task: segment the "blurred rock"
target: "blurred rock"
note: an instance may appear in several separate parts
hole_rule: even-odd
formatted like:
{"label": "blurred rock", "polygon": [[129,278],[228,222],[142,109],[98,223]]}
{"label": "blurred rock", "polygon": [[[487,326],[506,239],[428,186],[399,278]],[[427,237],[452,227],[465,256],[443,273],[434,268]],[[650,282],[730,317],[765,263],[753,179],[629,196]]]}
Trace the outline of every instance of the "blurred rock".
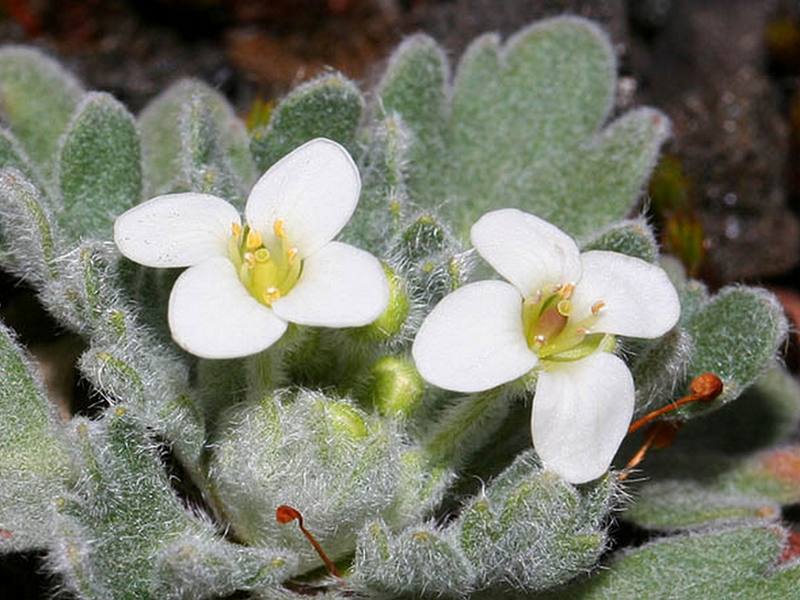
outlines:
{"label": "blurred rock", "polygon": [[695,181],[703,225],[709,239],[707,275],[717,284],[738,280],[756,280],[789,271],[800,260],[800,229],[797,218],[787,207],[785,186],[788,155],[788,127],[781,109],[779,92],[766,75],[764,29],[776,6],[774,1],[754,2],[747,0],[707,0],[701,3],[688,0],[673,0],[669,16],[657,33],[631,38],[630,69],[640,77],[639,100],[659,107],[672,118],[674,129],[673,151],[681,157],[688,175]]}

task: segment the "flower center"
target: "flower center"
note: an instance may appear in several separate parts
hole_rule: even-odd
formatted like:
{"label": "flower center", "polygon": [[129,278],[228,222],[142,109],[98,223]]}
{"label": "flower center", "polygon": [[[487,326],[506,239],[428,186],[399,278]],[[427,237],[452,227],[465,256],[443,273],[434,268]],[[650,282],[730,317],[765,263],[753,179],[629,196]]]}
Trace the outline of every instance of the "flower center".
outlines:
{"label": "flower center", "polygon": [[542,359],[557,361],[577,360],[586,356],[598,349],[606,336],[601,333],[592,333],[591,330],[605,304],[601,299],[592,305],[590,315],[578,320],[572,314],[572,305],[570,299],[575,288],[574,284],[567,283],[562,285],[545,287],[532,296],[524,300],[522,307],[523,328],[528,346]]}
{"label": "flower center", "polygon": [[247,225],[243,227],[236,223],[232,224],[232,234],[228,244],[228,255],[237,269],[238,276],[251,295],[263,304],[268,306],[287,294],[297,284],[302,268],[302,261],[298,256],[298,249],[289,243],[283,220],[277,219],[273,225],[273,234],[265,241],[260,233]]}

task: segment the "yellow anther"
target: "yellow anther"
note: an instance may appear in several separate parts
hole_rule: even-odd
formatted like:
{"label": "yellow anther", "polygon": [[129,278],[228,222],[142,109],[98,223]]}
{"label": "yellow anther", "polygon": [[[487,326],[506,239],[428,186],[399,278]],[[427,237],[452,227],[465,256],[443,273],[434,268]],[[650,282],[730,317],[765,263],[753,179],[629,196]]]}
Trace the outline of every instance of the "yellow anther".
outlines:
{"label": "yellow anther", "polygon": [[255,266],[256,258],[254,254],[250,252],[248,252],[244,254],[243,259],[247,266],[251,268]]}
{"label": "yellow anther", "polygon": [[279,289],[275,287],[268,287],[264,293],[263,297],[265,302],[269,305],[281,298],[281,293]]}
{"label": "yellow anther", "polygon": [[255,251],[254,255],[256,262],[263,263],[270,261],[270,254],[267,249],[262,247]]}
{"label": "yellow anther", "polygon": [[605,306],[606,305],[604,301],[600,300],[592,304],[591,311],[593,315],[597,315]]}
{"label": "yellow anther", "polygon": [[546,337],[543,335],[536,335],[534,338],[534,345],[538,346],[542,346],[544,345],[546,341]]}
{"label": "yellow anther", "polygon": [[564,300],[568,300],[572,295],[576,286],[572,283],[566,283],[559,289],[558,293]]}
{"label": "yellow anther", "polygon": [[232,234],[234,237],[238,237],[241,233],[242,228],[240,224],[233,222],[231,225],[231,230]]}
{"label": "yellow anther", "polygon": [[285,226],[283,219],[276,219],[273,225],[273,229],[274,233],[277,238],[282,239],[286,237]]}
{"label": "yellow anther", "polygon": [[262,239],[261,235],[258,231],[250,229],[247,235],[246,244],[247,249],[252,250],[259,248],[262,244]]}
{"label": "yellow anther", "polygon": [[287,256],[289,263],[292,263],[295,259],[298,253],[298,248],[294,247],[291,247],[287,252]]}
{"label": "yellow anther", "polygon": [[564,299],[557,303],[557,309],[560,315],[567,317],[570,315],[572,306],[570,300]]}

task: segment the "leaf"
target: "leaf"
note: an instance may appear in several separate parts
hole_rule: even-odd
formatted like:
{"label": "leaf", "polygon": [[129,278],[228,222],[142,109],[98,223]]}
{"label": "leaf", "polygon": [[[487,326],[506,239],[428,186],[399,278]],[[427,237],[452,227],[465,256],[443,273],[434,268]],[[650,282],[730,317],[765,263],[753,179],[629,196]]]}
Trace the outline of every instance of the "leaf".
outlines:
{"label": "leaf", "polygon": [[58,64],[35,49],[15,46],[5,46],[0,51],[0,115],[31,157],[47,177],[55,171],[59,138],[65,129],[76,106],[83,94],[80,84]]}
{"label": "leaf", "polygon": [[83,475],[75,491],[60,507],[56,530],[59,539],[50,561],[64,577],[68,587],[87,599],[170,598],[212,598],[242,590],[263,590],[278,585],[295,562],[291,552],[248,548],[223,541],[207,519],[186,510],[172,490],[154,447],[140,426],[122,406],[110,409],[99,422],[77,421],[75,427],[84,463]]}
{"label": "leaf", "polygon": [[435,169],[440,166],[441,156],[444,151],[444,131],[446,120],[446,101],[449,66],[443,51],[433,39],[426,35],[418,34],[408,38],[395,49],[376,91],[379,99],[381,114],[391,119],[399,115],[411,134],[408,157],[415,167],[409,171],[410,184],[414,189],[421,190],[434,183],[437,176]]}
{"label": "leaf", "polygon": [[[141,134],[146,198],[170,192],[216,190],[231,201],[242,201],[255,179],[255,170],[250,152],[247,132],[224,97],[204,83],[196,80],[181,80],[174,84],[150,103],[138,117]],[[203,172],[209,180],[203,182]],[[195,188],[200,184],[210,187]]]}
{"label": "leaf", "polygon": [[723,392],[712,404],[694,403],[681,409],[680,416],[691,417],[715,409],[735,399],[761,376],[772,363],[779,347],[785,338],[788,328],[788,324],[781,305],[772,294],[762,289],[737,286],[732,286],[723,289],[694,315],[686,326],[694,344],[695,351],[687,373],[689,380],[705,372],[712,372],[723,380]]}
{"label": "leaf", "polygon": [[315,137],[324,137],[338,142],[350,150],[354,150],[355,131],[360,119],[364,104],[361,93],[353,83],[339,73],[329,73],[307,82],[291,91],[276,107],[267,126],[255,129],[252,136],[251,149],[258,168],[263,172],[293,149]]}
{"label": "leaf", "polygon": [[410,152],[414,167],[409,172],[409,198],[423,208],[440,210],[463,235],[472,223],[502,200],[504,206],[520,208],[550,221],[577,237],[584,237],[627,216],[653,168],[661,145],[670,132],[667,117],[652,109],[641,109],[625,114],[604,129],[600,129],[610,112],[615,84],[615,56],[607,37],[591,23],[575,16],[543,20],[517,33],[502,48],[497,35],[486,35],[474,41],[462,57],[450,90],[443,53],[427,36],[412,37],[394,53],[379,90],[378,115],[398,115],[412,133]]}
{"label": "leaf", "polygon": [[555,591],[547,597],[575,600],[597,600],[601,599],[630,600],[645,598],[656,600],[685,600],[697,598],[698,593],[707,598],[784,598],[793,595],[800,575],[795,568],[794,574],[774,569],[785,539],[785,531],[775,526],[744,525],[740,527],[659,539],[621,554],[605,569],[571,587]]}
{"label": "leaf", "polygon": [[35,368],[15,340],[10,330],[0,322],[0,400],[0,477],[0,553],[46,548],[51,544],[53,508],[58,497],[62,496],[74,475],[68,443],[55,408],[50,402]]}
{"label": "leaf", "polygon": [[57,277],[56,260],[59,244],[52,217],[37,188],[26,179],[23,174],[13,168],[5,168],[0,171],[0,243],[5,255],[3,261],[6,268],[37,286],[41,286]]}
{"label": "leaf", "polygon": [[594,564],[606,546],[606,533],[602,523],[617,491],[612,479],[608,478],[579,490],[565,482],[553,473],[543,470],[533,452],[528,451],[517,458],[507,469],[464,509],[456,524],[464,552],[476,569],[479,588],[499,591],[511,589],[528,592],[541,591],[565,582]]}
{"label": "leaf", "polygon": [[322,566],[319,558],[295,525],[280,525],[275,518],[275,508],[284,503],[297,508],[328,555],[335,560],[345,557],[355,549],[355,534],[365,523],[391,509],[400,481],[400,453],[406,448],[395,425],[368,416],[345,400],[335,400],[315,391],[302,391],[295,394],[285,390],[267,394],[260,402],[245,402],[230,408],[221,418],[209,463],[210,481],[227,518],[238,538],[251,545],[284,546],[293,550],[300,558],[298,574]]}
{"label": "leaf", "polygon": [[354,578],[357,583],[368,590],[396,596],[406,594],[416,597],[431,597],[460,598],[468,595],[473,585],[474,572],[455,541],[446,533],[429,524],[409,528],[396,535],[390,532],[384,523],[377,521],[367,525],[360,533],[354,566]]}
{"label": "leaf", "polygon": [[638,219],[622,221],[614,224],[594,234],[592,238],[581,246],[581,251],[598,250],[603,250],[621,253],[641,259],[654,264],[658,258],[658,245],[652,230],[643,217]]}
{"label": "leaf", "polygon": [[79,105],[64,134],[59,153],[59,181],[63,203],[60,221],[66,233],[73,239],[85,237],[111,238],[113,222],[118,215],[139,202],[142,188],[142,176],[139,138],[134,119],[121,104],[108,94],[88,93]]}

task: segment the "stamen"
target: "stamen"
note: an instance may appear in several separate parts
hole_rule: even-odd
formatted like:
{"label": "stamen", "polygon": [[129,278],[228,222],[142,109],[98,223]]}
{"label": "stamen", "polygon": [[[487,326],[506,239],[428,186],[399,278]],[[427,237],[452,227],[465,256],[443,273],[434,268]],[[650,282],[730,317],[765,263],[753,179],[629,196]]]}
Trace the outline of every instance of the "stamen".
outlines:
{"label": "stamen", "polygon": [[281,293],[279,289],[275,287],[268,287],[265,291],[263,296],[266,303],[270,305],[281,297]]}
{"label": "stamen", "polygon": [[232,234],[234,237],[238,237],[243,229],[239,223],[233,222],[231,225],[231,230]]}
{"label": "stamen", "polygon": [[534,338],[534,345],[538,346],[542,346],[544,345],[546,341],[546,337],[543,335],[536,335]]}
{"label": "stamen", "polygon": [[559,295],[565,300],[568,300],[572,295],[576,286],[572,283],[567,283],[562,285],[558,291]]}
{"label": "stamen", "polygon": [[591,311],[593,315],[597,315],[606,305],[605,301],[599,300],[598,301],[594,303],[591,307]]}
{"label": "stamen", "polygon": [[283,240],[286,236],[285,227],[285,222],[281,219],[275,219],[273,226],[273,231],[276,237]]}
{"label": "stamen", "polygon": [[304,526],[302,514],[296,509],[287,505],[280,505],[276,510],[276,520],[281,524],[286,524],[292,521],[296,520],[301,531],[311,544],[314,549],[320,557],[330,573],[337,578],[341,578],[341,575],[333,562],[326,554],[319,543],[309,531]]}
{"label": "stamen", "polygon": [[254,254],[256,262],[263,263],[270,261],[270,253],[267,249],[262,247],[263,248],[259,248]]}
{"label": "stamen", "polygon": [[562,299],[564,300],[559,301],[557,305],[557,310],[562,316],[567,317],[570,315],[572,306],[570,301],[566,299]]}
{"label": "stamen", "polygon": [[256,258],[253,253],[249,252],[246,252],[243,257],[244,261],[247,265],[249,268],[253,268],[255,264],[256,260]]}
{"label": "stamen", "polygon": [[287,252],[288,263],[292,263],[294,261],[299,251],[297,247],[291,247]]}
{"label": "stamen", "polygon": [[525,299],[524,303],[528,305],[535,305],[541,302],[542,298],[542,290],[536,290],[535,294]]}
{"label": "stamen", "polygon": [[257,231],[252,229],[248,232],[246,242],[246,246],[248,250],[254,250],[258,248],[262,245],[262,238],[261,234]]}

